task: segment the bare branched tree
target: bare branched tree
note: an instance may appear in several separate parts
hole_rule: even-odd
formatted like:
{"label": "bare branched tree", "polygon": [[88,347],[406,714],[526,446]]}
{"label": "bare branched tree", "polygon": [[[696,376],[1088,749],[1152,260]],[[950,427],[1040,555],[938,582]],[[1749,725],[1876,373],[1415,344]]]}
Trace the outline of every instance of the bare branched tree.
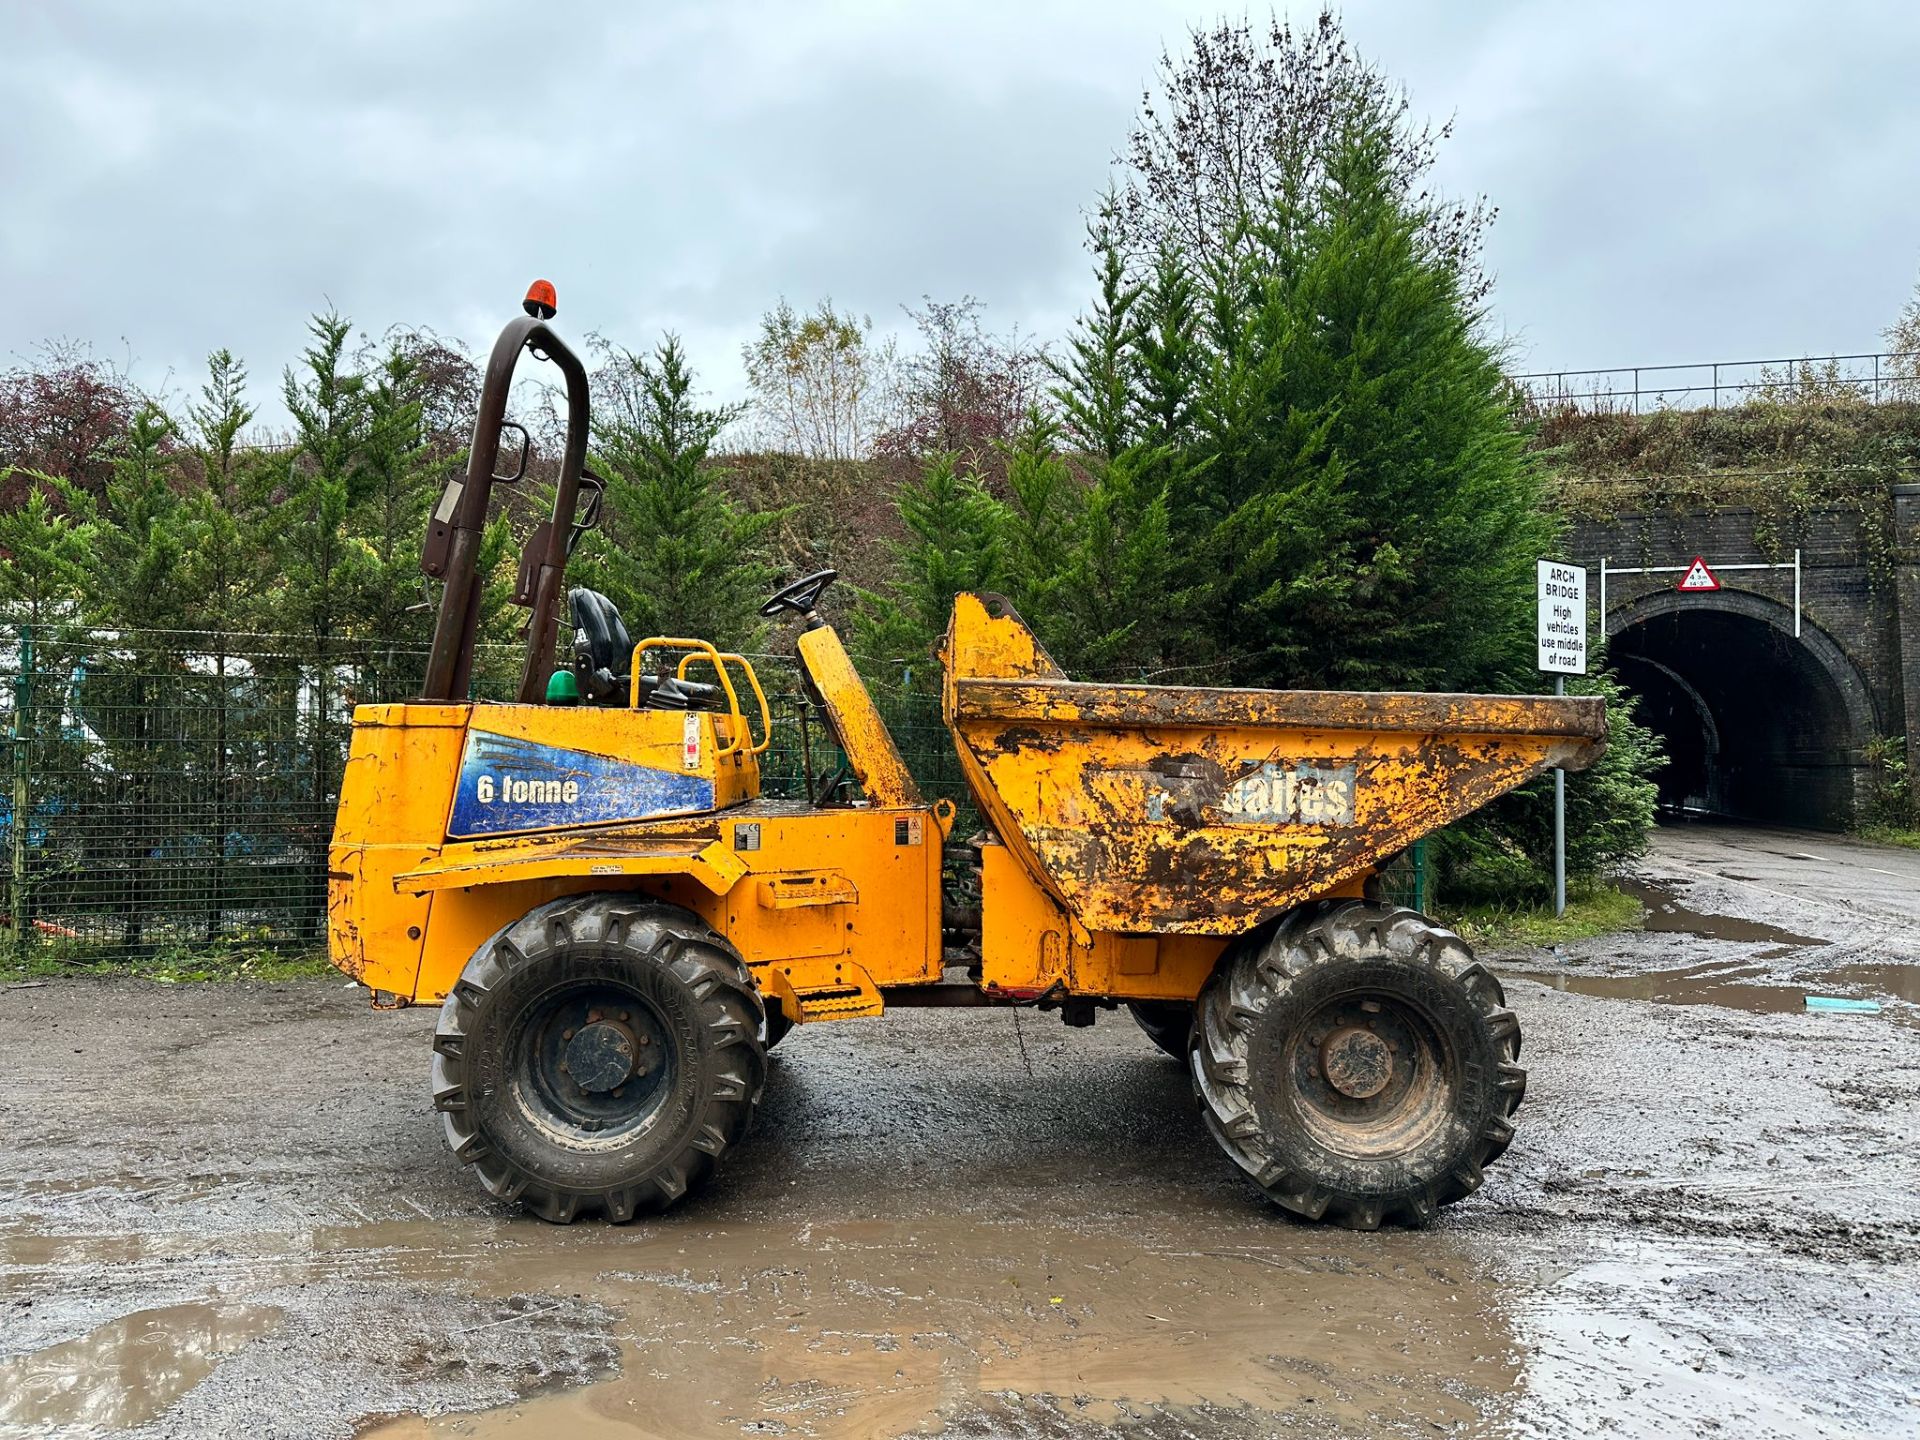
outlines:
{"label": "bare branched tree", "polygon": [[893,357],[891,341],[875,342],[870,319],[837,312],[831,300],[824,300],[811,312],[801,315],[783,298],[762,320],[759,338],[742,348],[745,367],[754,396],[761,442],[769,449],[829,460],[847,460],[864,456],[883,420],[887,383]]}
{"label": "bare branched tree", "polygon": [[990,333],[983,323],[981,302],[969,296],[952,303],[928,298],[920,310],[906,309],[919,331],[919,344],[899,365],[898,417],[893,425],[875,437],[875,452],[887,458],[916,460],[953,451],[974,471],[998,473],[997,450],[1011,442],[1033,406],[1046,404],[1050,376],[1044,347],[1016,331],[1003,336]]}
{"label": "bare branched tree", "polygon": [[[146,399],[123,372],[96,357],[85,345],[49,341],[35,360],[0,373],[0,471],[11,467],[69,480],[95,496],[102,495],[113,472],[112,456]],[[8,485],[3,499],[8,506],[20,499]]]}
{"label": "bare branched tree", "polygon": [[1384,123],[1394,137],[1391,177],[1405,198],[1426,216],[1425,233],[1435,252],[1458,266],[1472,298],[1483,296],[1487,284],[1478,265],[1482,239],[1496,212],[1485,200],[1445,201],[1428,187],[1436,149],[1451,133],[1451,124],[1415,124],[1405,93],[1353,50],[1333,12],[1324,10],[1309,28],[1272,18],[1264,28],[1232,19],[1190,31],[1188,47],[1177,55],[1163,49],[1154,86],[1143,95],[1141,114],[1120,160],[1128,174],[1115,209],[1121,237],[1137,256],[1177,247],[1201,266],[1222,262],[1247,242],[1248,219],[1291,215],[1307,225],[1329,154],[1357,122]]}
{"label": "bare branched tree", "polygon": [[1916,284],[1915,290],[1896,321],[1883,333],[1890,355],[1890,368],[1893,379],[1892,397],[1906,401],[1920,403],[1920,284]]}

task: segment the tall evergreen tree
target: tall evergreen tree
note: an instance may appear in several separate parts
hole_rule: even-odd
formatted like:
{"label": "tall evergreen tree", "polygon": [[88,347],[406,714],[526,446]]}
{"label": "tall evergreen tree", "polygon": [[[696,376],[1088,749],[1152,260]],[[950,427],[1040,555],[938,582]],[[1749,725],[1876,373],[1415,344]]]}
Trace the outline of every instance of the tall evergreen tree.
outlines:
{"label": "tall evergreen tree", "polygon": [[1085,532],[1085,496],[1060,453],[1061,426],[1034,406],[1012,442],[1005,446],[1007,499],[1000,519],[1008,595],[1024,619],[1042,635],[1065,635],[1078,615],[1071,591],[1076,555]]}
{"label": "tall evergreen tree", "polygon": [[256,412],[246,398],[247,376],[245,365],[224,349],[211,353],[200,399],[187,408],[191,429],[188,441],[199,462],[203,483],[189,489],[183,501],[180,528],[185,539],[183,563],[187,590],[190,627],[208,633],[220,674],[224,675],[227,655],[223,637],[252,627],[260,621],[254,604],[265,576],[265,489],[270,471],[261,456],[240,449],[239,436]]}
{"label": "tall evergreen tree", "polygon": [[0,484],[27,486],[22,503],[0,514],[0,603],[6,606],[8,618],[45,630],[51,622],[68,620],[82,593],[94,554],[93,526],[88,519],[74,517],[77,508],[83,517],[92,507],[74,505],[62,481],[29,471],[0,470]]}
{"label": "tall evergreen tree", "polygon": [[1065,433],[1079,449],[1095,461],[1109,460],[1130,444],[1137,428],[1137,413],[1142,402],[1138,364],[1141,350],[1136,309],[1144,287],[1128,276],[1125,255],[1114,233],[1111,196],[1088,228],[1089,247],[1095,255],[1099,292],[1090,313],[1080,319],[1068,341],[1066,359],[1047,359],[1058,382],[1052,394],[1060,409]]}
{"label": "tall evergreen tree", "polygon": [[1142,287],[1138,309],[1137,370],[1139,391],[1140,437],[1151,445],[1180,446],[1191,442],[1197,394],[1209,363],[1201,339],[1200,299],[1194,273],[1182,251],[1167,243],[1154,252],[1151,274]]}
{"label": "tall evergreen tree", "polygon": [[932,643],[944,630],[954,594],[967,590],[998,588],[1005,574],[1005,510],[974,474],[961,471],[958,452],[945,452],[928,459],[920,475],[903,484],[895,504],[907,537],[893,545],[895,579],[886,596],[864,595],[855,630],[862,653],[877,665],[904,664],[912,666],[929,655]]}
{"label": "tall evergreen tree", "polygon": [[1203,409],[1211,470],[1176,513],[1213,519],[1211,532],[1193,537],[1192,561],[1207,578],[1206,627],[1240,677],[1250,682],[1358,687],[1476,688],[1509,685],[1525,674],[1532,564],[1554,541],[1541,478],[1508,412],[1497,354],[1483,340],[1457,266],[1435,247],[1420,201],[1406,196],[1397,178],[1392,128],[1386,116],[1355,116],[1330,155],[1307,222],[1262,223],[1248,261],[1216,276],[1212,308],[1235,326],[1235,344],[1212,374]]}
{"label": "tall evergreen tree", "polygon": [[297,449],[285,472],[284,496],[278,508],[279,611],[282,625],[312,639],[317,663],[327,664],[347,610],[342,583],[347,517],[366,488],[365,453],[369,415],[366,378],[354,370],[347,348],[351,323],[332,311],[312,317],[308,328],[311,339],[298,364],[285,370],[281,394],[295,425]]}
{"label": "tall evergreen tree", "polygon": [[[126,433],[113,449],[112,468],[95,526],[95,563],[89,576],[88,617],[103,626],[137,626],[141,631],[178,628],[186,618],[182,560],[186,542],[179,525],[181,506],[177,470],[177,430],[171,418],[155,404],[146,401],[134,415]],[[135,642],[136,650],[148,647],[144,636]]]}
{"label": "tall evergreen tree", "polygon": [[966,590],[999,590],[1007,577],[1006,535],[1010,511],[988,491],[976,472],[963,468],[960,452],[948,451],[928,458],[919,474],[902,484],[895,505],[906,536],[892,544],[893,578],[885,593],[858,592],[853,622],[853,648],[856,660],[911,770],[932,793],[957,796],[960,790],[951,743],[939,720],[939,666],[932,651],[946,627],[954,595]]}
{"label": "tall evergreen tree", "polygon": [[738,415],[738,407],[704,408],[694,400],[694,379],[678,337],[668,336],[650,358],[618,351],[611,362],[619,368],[616,404],[603,410],[595,431],[598,467],[607,479],[604,528],[592,533],[575,574],[614,598],[634,634],[694,635],[733,649],[757,644],[766,629],[757,614],[777,571],[764,555],[766,537],[778,514],[745,510],[722,490],[709,457],[721,432]]}
{"label": "tall evergreen tree", "polygon": [[346,349],[351,323],[332,311],[311,318],[310,341],[297,366],[285,369],[281,394],[294,422],[298,448],[285,470],[284,497],[276,509],[275,557],[281,581],[275,596],[276,627],[299,634],[309,648],[304,673],[310,678],[312,703],[309,710],[310,801],[317,815],[325,812],[335,772],[337,685],[340,634],[348,613],[346,520],[363,490],[368,404],[366,379],[354,370]]}
{"label": "tall evergreen tree", "polygon": [[207,704],[200,708],[208,722],[206,802],[211,871],[205,891],[204,934],[209,941],[223,932],[230,887],[228,852],[236,815],[233,754],[237,740],[235,720],[236,635],[259,624],[258,599],[265,582],[266,488],[271,471],[260,456],[240,451],[237,440],[256,412],[246,398],[247,373],[244,365],[225,349],[212,352],[199,401],[189,406],[192,446],[199,459],[203,482],[183,499],[179,526],[184,540],[183,574],[192,647],[210,655],[213,674],[205,684]]}
{"label": "tall evergreen tree", "polygon": [[366,379],[366,430],[360,460],[361,496],[348,521],[356,545],[351,564],[354,621],[382,674],[396,676],[413,668],[400,655],[422,650],[431,633],[432,615],[423,607],[419,563],[421,540],[440,487],[445,462],[434,454],[422,415],[419,362],[409,350],[393,339]]}

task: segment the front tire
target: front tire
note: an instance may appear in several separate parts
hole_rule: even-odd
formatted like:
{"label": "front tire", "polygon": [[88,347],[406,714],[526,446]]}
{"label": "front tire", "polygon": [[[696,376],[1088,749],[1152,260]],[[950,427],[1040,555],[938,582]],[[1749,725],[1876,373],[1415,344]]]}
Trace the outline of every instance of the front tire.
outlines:
{"label": "front tire", "polygon": [[434,1040],[433,1089],[449,1145],[493,1193],[557,1224],[598,1209],[616,1223],[666,1208],[704,1184],[747,1129],[765,1081],[764,1010],[748,969],[736,951],[696,915],[634,895],[600,893],[567,897],[536,908],[481,946],[444,1002]]}
{"label": "front tire", "polygon": [[1418,1225],[1480,1186],[1483,1167],[1504,1152],[1515,1131],[1511,1119],[1524,1094],[1526,1075],[1518,1064],[1521,1033],[1499,983],[1458,936],[1413,911],[1374,903],[1346,901],[1301,906],[1262,939],[1229,951],[1201,994],[1191,1065],[1209,1129],[1231,1158],[1275,1204],[1301,1217],[1371,1230],[1390,1219]]}

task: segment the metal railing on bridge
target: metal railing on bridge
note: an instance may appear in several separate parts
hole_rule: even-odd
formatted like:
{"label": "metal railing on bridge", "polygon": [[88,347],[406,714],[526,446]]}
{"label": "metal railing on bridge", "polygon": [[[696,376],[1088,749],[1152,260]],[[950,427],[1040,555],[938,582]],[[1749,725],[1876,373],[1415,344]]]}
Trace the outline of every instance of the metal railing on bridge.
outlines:
{"label": "metal railing on bridge", "polygon": [[1853,354],[1531,372],[1510,377],[1536,409],[1639,414],[1664,409],[1712,409],[1756,403],[1920,403],[1920,352],[1870,352]]}

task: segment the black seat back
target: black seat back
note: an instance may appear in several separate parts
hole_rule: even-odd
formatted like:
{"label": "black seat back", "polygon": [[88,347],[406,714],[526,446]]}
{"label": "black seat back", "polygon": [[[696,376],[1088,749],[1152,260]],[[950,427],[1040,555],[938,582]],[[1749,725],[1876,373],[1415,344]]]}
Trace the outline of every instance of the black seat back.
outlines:
{"label": "black seat back", "polygon": [[604,595],[588,588],[575,588],[569,591],[570,616],[575,633],[576,670],[584,696],[594,700],[626,699],[633,644],[616,606]]}

